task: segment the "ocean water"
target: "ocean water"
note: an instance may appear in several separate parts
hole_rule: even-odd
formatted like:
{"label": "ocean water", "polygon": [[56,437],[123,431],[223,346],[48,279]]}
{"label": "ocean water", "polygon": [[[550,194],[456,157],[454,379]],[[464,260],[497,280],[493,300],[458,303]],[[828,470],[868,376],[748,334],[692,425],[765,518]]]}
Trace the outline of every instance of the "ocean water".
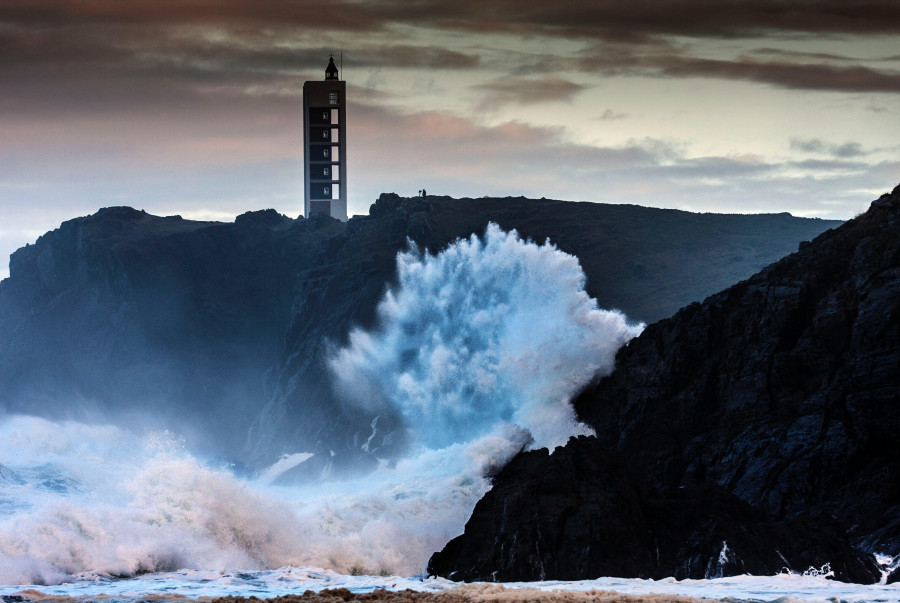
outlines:
{"label": "ocean water", "polygon": [[[196,456],[177,429],[138,432],[114,425],[77,423],[24,415],[0,417],[0,595],[32,599],[134,601],[152,598],[193,599],[230,594],[262,597],[342,586],[361,593],[378,588],[442,591],[456,586],[451,582],[420,577],[431,554],[461,532],[474,506],[490,486],[487,477],[525,447],[555,446],[590,430],[577,422],[568,400],[592,377],[612,371],[615,352],[642,329],[617,312],[603,310],[584,292],[584,276],[576,259],[547,244],[535,244],[491,225],[483,237],[459,241],[437,256],[413,249],[398,256],[398,284],[380,303],[378,329],[352,332],[348,347],[334,351],[330,366],[336,389],[347,402],[376,413],[386,406],[403,418],[414,443],[408,456],[361,477],[289,486],[276,485],[278,476],[312,456],[299,448],[251,477],[234,475],[227,465]],[[613,589],[630,593],[660,592],[771,601],[788,595],[799,600],[896,600],[895,587],[841,585],[817,576],[780,576],[691,582],[623,580],[538,584],[537,588],[570,590]]]}
{"label": "ocean water", "polygon": [[[248,597],[267,598],[333,588],[346,588],[355,593],[367,593],[376,589],[417,591],[434,593],[469,587],[438,578],[387,576],[349,575],[310,567],[286,567],[273,570],[257,571],[187,570],[149,574],[127,579],[88,576],[58,585],[0,585],[0,596],[18,596],[31,601],[88,601],[101,600],[111,603],[133,603],[150,600],[190,601],[230,595]],[[651,580],[608,578],[573,582],[553,581],[503,584],[504,589],[528,591],[535,589],[549,593],[589,593],[593,591],[611,591],[631,595],[668,595],[737,602],[803,602],[818,603],[859,602],[900,602],[900,584],[855,585],[836,582],[821,576],[786,575],[770,576],[741,576],[709,580]]]}

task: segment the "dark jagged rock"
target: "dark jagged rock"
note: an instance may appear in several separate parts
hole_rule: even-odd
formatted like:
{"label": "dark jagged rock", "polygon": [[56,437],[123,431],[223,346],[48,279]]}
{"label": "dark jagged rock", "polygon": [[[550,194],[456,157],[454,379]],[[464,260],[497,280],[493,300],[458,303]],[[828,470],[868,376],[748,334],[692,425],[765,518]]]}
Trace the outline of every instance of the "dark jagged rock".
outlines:
{"label": "dark jagged rock", "polygon": [[297,276],[324,240],[344,230],[338,222],[322,232],[312,230],[305,220],[292,220],[271,210],[244,214],[231,224],[188,221],[176,216],[161,218],[126,207],[103,208],[92,216],[71,220],[10,256],[10,277],[0,283],[0,408],[58,418],[120,422],[206,435],[208,440],[192,442],[214,451],[236,453],[246,440],[246,421],[264,394],[263,373],[278,360],[290,320]]}
{"label": "dark jagged rock", "polygon": [[651,491],[629,479],[616,459],[594,438],[576,438],[550,456],[546,449],[521,454],[496,476],[492,490],[478,503],[463,533],[430,559],[428,573],[466,581],[524,581],[554,579],[573,580],[610,576],[659,579],[667,577],[700,579],[742,574],[771,575],[786,570],[801,571],[829,564],[837,579],[868,582],[876,580],[877,568],[872,560],[852,547],[843,531],[829,518],[799,516],[790,521],[770,522],[765,514],[724,489],[713,485],[693,486],[667,492]]}
{"label": "dark jagged rock", "polygon": [[363,442],[378,455],[393,456],[403,445],[402,433],[388,416],[379,420],[377,437],[370,441],[372,417],[342,412],[331,391],[326,359],[334,345],[343,345],[352,326],[372,327],[377,303],[394,277],[396,252],[407,248],[408,239],[436,253],[458,238],[482,233],[490,220],[542,243],[547,237],[561,249],[580,258],[588,278],[587,289],[605,307],[620,308],[633,320],[654,320],[748,275],[838,222],[795,218],[785,215],[740,216],[703,214],[625,206],[515,198],[497,199],[404,198],[386,193],[370,208],[370,216],[352,218],[346,225],[325,216],[294,220],[270,210],[244,213],[231,224],[196,222],[175,216],[160,218],[129,208],[106,208],[92,216],[71,220],[11,256],[11,277],[0,282],[0,409],[84,420],[93,416],[210,435],[210,452],[261,466],[291,452],[317,452],[316,457],[296,468],[296,478],[374,459],[359,452]]}
{"label": "dark jagged rock", "polygon": [[[900,284],[900,187],[874,202],[867,213],[819,237],[757,275],[651,326],[618,353],[614,372],[587,389],[575,402],[579,416],[596,430],[598,439],[573,441],[550,456],[532,453],[514,461],[476,508],[464,534],[431,560],[434,573],[466,578],[527,580],[539,577],[592,578],[602,574],[654,577],[664,575],[701,577],[714,558],[716,542],[726,541],[740,562],[722,564],[723,573],[771,573],[779,568],[774,553],[796,571],[828,562],[838,578],[869,583],[877,578],[874,560],[858,551],[900,553]],[[615,553],[602,550],[609,541]]]}
{"label": "dark jagged rock", "polygon": [[699,483],[716,483],[779,519],[812,508],[838,517],[865,547],[900,552],[900,358],[900,187],[873,203],[869,211],[840,228],[821,235],[810,244],[744,282],[653,325],[618,354],[615,372],[582,395],[575,404],[580,417],[595,428],[600,439],[627,460],[629,470],[654,487],[669,488]]}

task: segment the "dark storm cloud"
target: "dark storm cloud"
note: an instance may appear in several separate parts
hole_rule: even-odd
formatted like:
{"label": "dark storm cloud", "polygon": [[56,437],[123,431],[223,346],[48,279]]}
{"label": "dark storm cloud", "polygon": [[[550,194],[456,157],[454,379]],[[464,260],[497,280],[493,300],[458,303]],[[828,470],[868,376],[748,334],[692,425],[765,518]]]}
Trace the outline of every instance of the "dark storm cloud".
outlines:
{"label": "dark storm cloud", "polygon": [[601,43],[594,46],[578,61],[578,67],[584,71],[613,75],[638,75],[675,78],[702,78],[751,81],[789,89],[852,92],[900,93],[900,71],[872,69],[866,66],[824,62],[792,62],[784,60],[762,61],[742,55],[732,60],[699,58],[674,45],[662,43],[649,47],[636,48],[614,44]]}
{"label": "dark storm cloud", "polygon": [[122,2],[118,0],[31,0],[17,3],[6,0],[0,7],[0,20],[33,25],[100,23],[211,23],[318,28],[347,31],[378,31],[393,23],[469,31],[517,31],[530,34],[561,34],[593,37],[599,34],[622,37],[658,34],[729,37],[772,31],[814,33],[900,33],[900,6],[893,0],[806,0],[796,1],[774,0],[668,0],[664,2],[627,2],[580,0],[552,3],[541,0],[481,0],[475,4],[452,0],[387,1],[315,0],[288,3],[281,0],[181,0],[177,2]]}
{"label": "dark storm cloud", "polygon": [[772,31],[811,33],[894,33],[900,31],[900,6],[892,0],[864,0],[857,2],[834,0],[785,1],[781,0],[668,0],[664,2],[627,2],[580,0],[553,3],[542,0],[482,0],[477,3],[462,3],[455,0],[426,0],[413,3],[396,1],[376,3],[374,12],[387,20],[454,29],[478,31],[512,31],[549,34],[560,33],[590,37],[602,34],[622,37],[649,34],[726,37],[752,35]]}
{"label": "dark storm cloud", "polygon": [[[474,4],[452,0],[389,1],[311,0],[290,3],[279,0],[181,0],[177,2],[123,2],[116,0],[0,0],[0,78],[8,77],[11,84],[28,76],[20,71],[36,65],[55,70],[61,81],[112,71],[132,71],[136,76],[167,69],[169,77],[202,81],[215,80],[219,75],[240,80],[249,73],[316,73],[329,52],[343,50],[348,65],[372,68],[472,69],[481,65],[477,53],[406,44],[396,25],[464,32],[502,32],[583,41],[594,46],[581,60],[563,58],[552,52],[520,56],[505,69],[512,77],[579,69],[609,74],[696,77],[754,81],[788,88],[864,92],[900,92],[900,73],[877,70],[846,57],[824,53],[791,53],[764,47],[754,55],[776,60],[713,60],[697,58],[665,37],[670,36],[716,37],[900,33],[900,4],[892,0],[847,1],[827,0],[796,2],[775,1],[671,0],[664,2],[622,2],[584,0],[550,3],[543,0],[483,0]],[[502,81],[494,85],[493,101],[502,105],[523,97]],[[390,32],[390,44],[347,39],[346,33]],[[202,36],[202,28],[218,28],[218,36]],[[341,48],[328,48],[328,39]],[[577,94],[571,87],[562,94]]]}
{"label": "dark storm cloud", "polygon": [[761,62],[743,58],[733,61],[699,59],[682,57],[663,62],[659,66],[661,74],[670,77],[696,77],[754,81],[792,89],[855,92],[873,92],[900,93],[900,71],[879,71],[860,66],[840,66],[825,64],[770,62]]}
{"label": "dark storm cloud", "polygon": [[[100,26],[92,24],[74,27],[53,25],[30,30],[19,26],[0,28],[0,113],[22,116],[51,113],[57,116],[130,112],[145,119],[147,115],[169,114],[173,116],[215,110],[216,104],[236,109],[256,102],[252,97],[238,103],[224,97],[276,94],[300,97],[303,80],[322,78],[330,47],[286,48],[272,32],[244,31],[209,36],[151,25],[129,27],[120,25]],[[479,58],[441,48],[369,43],[344,53],[348,63],[356,67],[412,67],[438,70],[475,68]]]}
{"label": "dark storm cloud", "polygon": [[[325,57],[339,49],[323,46],[285,47],[284,39],[290,32],[226,30],[215,38],[149,25],[127,27],[119,25],[104,27],[91,25],[79,27],[59,26],[28,29],[21,27],[0,28],[0,49],[7,69],[17,65],[32,67],[81,63],[94,68],[119,66],[141,71],[156,65],[200,72],[210,72],[325,70]],[[355,66],[410,67],[437,69],[469,69],[479,66],[479,57],[437,47],[388,44],[342,45],[342,49]]]}
{"label": "dark storm cloud", "polygon": [[179,0],[175,2],[122,2],[118,0],[30,0],[23,2],[4,0],[0,5],[0,22],[16,23],[34,27],[61,25],[81,26],[87,24],[115,25],[120,24],[142,25],[177,24],[213,24],[257,27],[262,26],[292,26],[347,31],[370,31],[380,29],[384,24],[364,3],[341,0],[304,0],[300,2],[285,2],[281,0]]}
{"label": "dark storm cloud", "polygon": [[472,87],[485,94],[479,105],[480,109],[496,110],[508,104],[523,105],[529,105],[553,102],[569,102],[579,93],[586,89],[585,86],[557,77],[550,76],[541,78],[502,78]]}
{"label": "dark storm cloud", "polygon": [[752,50],[752,54],[764,56],[774,56],[783,59],[813,61],[844,62],[857,62],[865,60],[871,62],[888,62],[900,60],[900,56],[886,56],[864,59],[861,57],[853,57],[839,54],[816,52],[806,52],[763,47]]}

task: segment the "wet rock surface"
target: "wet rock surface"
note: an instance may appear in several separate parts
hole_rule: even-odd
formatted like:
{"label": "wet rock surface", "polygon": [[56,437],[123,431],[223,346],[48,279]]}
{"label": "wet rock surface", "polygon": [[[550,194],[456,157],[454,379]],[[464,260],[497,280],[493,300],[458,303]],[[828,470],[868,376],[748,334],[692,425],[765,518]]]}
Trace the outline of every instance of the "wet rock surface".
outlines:
{"label": "wet rock surface", "polygon": [[[868,552],[900,553],[897,512],[900,496],[900,398],[900,187],[874,202],[868,212],[841,227],[825,233],[755,276],[650,326],[618,353],[615,372],[581,394],[574,404],[580,417],[597,431],[597,439],[574,440],[551,456],[533,451],[515,460],[497,479],[494,489],[479,503],[463,534],[431,559],[433,573],[463,579],[525,580],[547,578],[706,576],[710,569],[728,574],[778,572],[780,563],[799,572],[829,562],[838,579],[863,582],[877,581],[878,571]],[[736,561],[716,562],[724,541]]]}
{"label": "wet rock surface", "polygon": [[870,557],[852,547],[846,535],[831,518],[802,514],[786,521],[771,521],[763,512],[716,485],[691,486],[665,492],[653,490],[628,478],[618,459],[595,438],[581,436],[551,454],[545,449],[520,454],[496,477],[491,491],[479,502],[463,533],[430,559],[428,573],[462,581],[488,581],[575,580],[611,576],[651,579],[702,579],[744,574],[771,575],[786,571],[802,572],[828,565],[838,580],[872,583],[877,580],[877,568]]}
{"label": "wet rock surface", "polygon": [[900,569],[896,569],[889,573],[886,579],[886,584],[894,584],[900,582]]}

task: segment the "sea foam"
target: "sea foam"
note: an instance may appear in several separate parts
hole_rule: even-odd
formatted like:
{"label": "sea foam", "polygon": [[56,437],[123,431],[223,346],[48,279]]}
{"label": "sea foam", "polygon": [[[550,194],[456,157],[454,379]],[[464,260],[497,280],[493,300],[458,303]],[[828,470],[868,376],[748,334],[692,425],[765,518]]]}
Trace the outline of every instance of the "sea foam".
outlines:
{"label": "sea foam", "polygon": [[336,390],[350,403],[371,409],[390,408],[402,418],[413,442],[408,456],[355,479],[286,487],[275,485],[278,473],[306,459],[296,454],[261,472],[259,480],[243,479],[202,463],[171,431],[136,434],[114,426],[90,425],[20,416],[0,420],[0,584],[50,584],[82,577],[123,576],[180,569],[211,570],[263,570],[289,566],[312,566],[351,573],[412,575],[423,571],[428,557],[461,531],[476,502],[490,488],[487,477],[527,446],[556,446],[589,429],[577,422],[568,399],[592,377],[611,371],[616,350],[639,332],[642,325],[629,325],[620,313],[601,310],[584,291],[585,277],[576,259],[547,243],[539,245],[490,225],[483,237],[458,241],[436,256],[414,248],[398,255],[398,282],[379,304],[379,326],[373,332],[353,331],[347,348],[335,351],[331,363]]}

